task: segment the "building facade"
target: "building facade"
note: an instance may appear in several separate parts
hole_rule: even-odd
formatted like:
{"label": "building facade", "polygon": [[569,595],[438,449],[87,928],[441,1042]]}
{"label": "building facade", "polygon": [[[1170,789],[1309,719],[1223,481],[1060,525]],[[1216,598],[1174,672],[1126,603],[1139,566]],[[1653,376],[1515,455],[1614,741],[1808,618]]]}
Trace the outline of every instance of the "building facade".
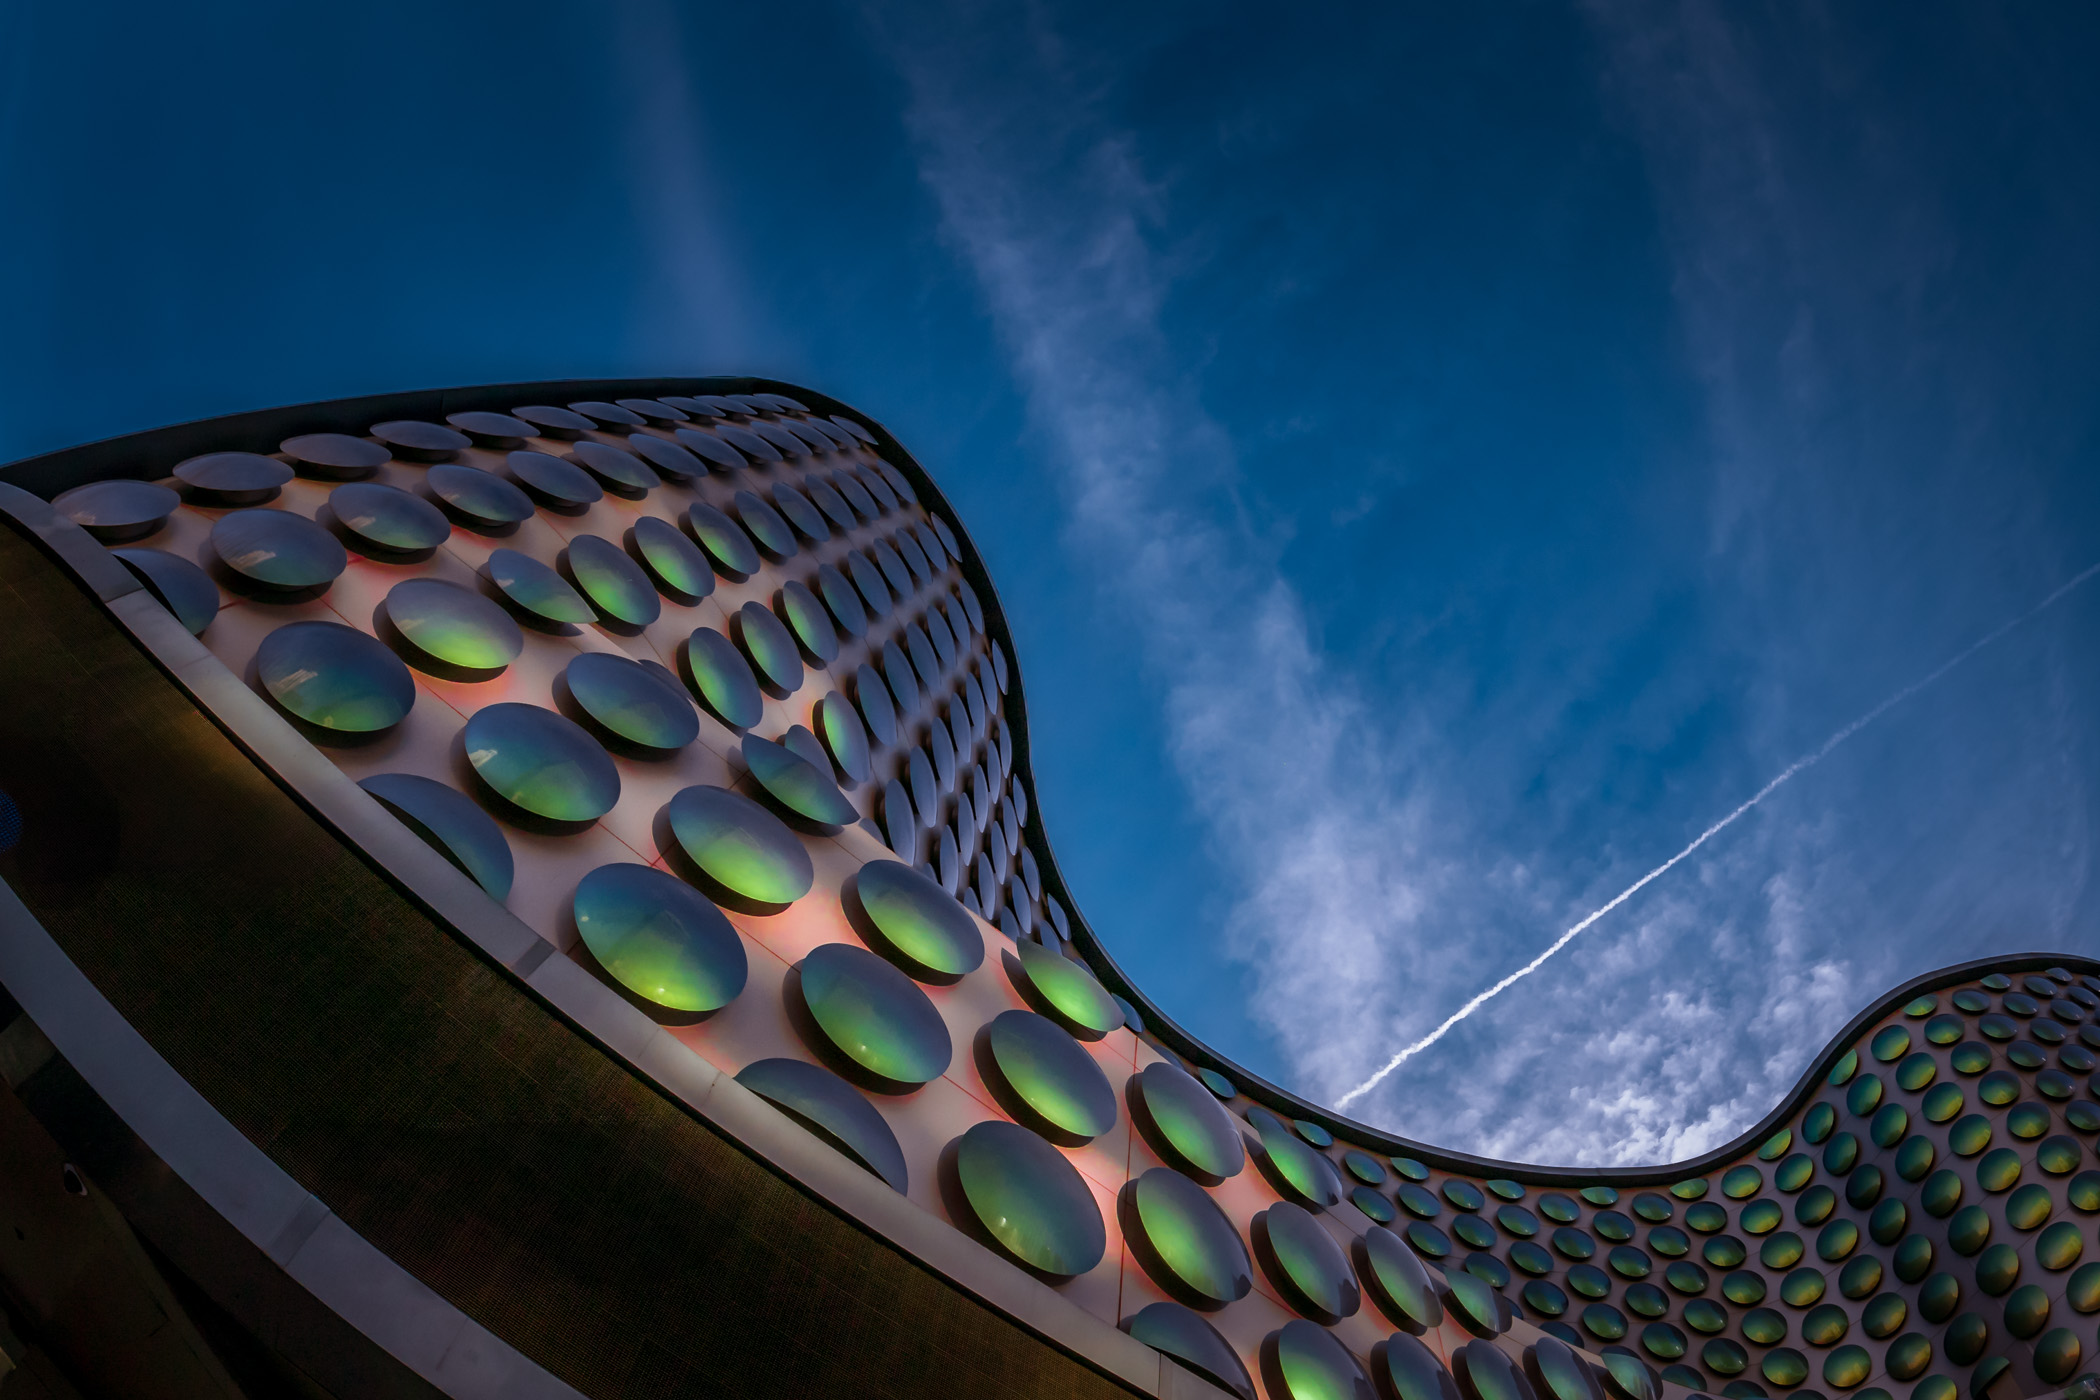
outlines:
{"label": "building facade", "polygon": [[2009,1400],[2075,1386],[2093,1364],[2100,1307],[2100,962],[2048,950],[1927,974],[1838,1028],[1797,1088],[1741,1141],[1687,1165],[1603,1173],[1485,1161],[1384,1135],[1260,1082],[1182,1032],[1125,979],[1065,888],[1033,796],[1022,680],[991,579],[934,481],[874,419],[807,389],[751,379],[509,385],[304,405],[142,433],[0,468],[0,1079],[0,1348],[23,1395],[1269,1396],[1269,1400],[1677,1400],[1686,1395]]}

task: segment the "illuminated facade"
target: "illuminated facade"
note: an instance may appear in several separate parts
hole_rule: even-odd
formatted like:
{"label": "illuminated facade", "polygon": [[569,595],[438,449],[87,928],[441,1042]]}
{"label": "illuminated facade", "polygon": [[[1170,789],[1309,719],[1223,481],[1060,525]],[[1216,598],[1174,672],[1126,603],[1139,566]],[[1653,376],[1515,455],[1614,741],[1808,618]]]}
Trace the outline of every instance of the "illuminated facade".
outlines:
{"label": "illuminated facade", "polygon": [[1743,1140],[1688,1165],[1603,1173],[1486,1162],[1368,1130],[1257,1081],[1182,1033],[1121,976],[1064,887],[1032,796],[1023,690],[991,580],[932,479],[875,421],[809,390],[747,379],[504,386],[307,405],[138,434],[0,468],[0,987],[0,1219],[1,1351],[50,1394],[973,1396],[1658,1400],[1688,1393],[1926,1400],[2051,1394],[2094,1367],[2100,1225],[2100,964],[2061,953],[2014,956],[1919,978],[1837,1031],[1798,1088]]}

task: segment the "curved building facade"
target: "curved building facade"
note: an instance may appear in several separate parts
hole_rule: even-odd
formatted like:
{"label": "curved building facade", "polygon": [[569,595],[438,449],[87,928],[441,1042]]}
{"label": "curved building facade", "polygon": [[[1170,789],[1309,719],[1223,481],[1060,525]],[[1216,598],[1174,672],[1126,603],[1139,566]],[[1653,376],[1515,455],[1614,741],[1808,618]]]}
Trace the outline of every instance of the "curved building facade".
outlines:
{"label": "curved building facade", "polygon": [[1023,684],[991,579],[935,482],[875,420],[806,388],[740,378],[513,385],[341,401],[182,424],[0,468],[0,1249],[0,1351],[24,1395],[1267,1397],[1271,1400],[1679,1400],[1688,1394],[1918,1400],[2045,1395],[2084,1383],[2100,1339],[2100,962],[2049,950],[1934,972],[1890,993],[1834,1034],[1797,1088],[1742,1140],[1690,1164],[1603,1173],[1486,1161],[1381,1134],[1257,1080],[1182,1032],[1126,980],[1065,887],[1033,796]]}

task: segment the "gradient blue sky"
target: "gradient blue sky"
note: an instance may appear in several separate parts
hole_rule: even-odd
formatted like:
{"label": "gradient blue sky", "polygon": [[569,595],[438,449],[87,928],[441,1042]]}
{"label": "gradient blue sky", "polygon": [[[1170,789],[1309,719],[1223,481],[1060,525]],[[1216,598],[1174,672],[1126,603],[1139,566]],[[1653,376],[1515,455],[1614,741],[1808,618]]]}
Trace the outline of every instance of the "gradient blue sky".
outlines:
{"label": "gradient blue sky", "polygon": [[[1328,1102],[1853,718],[2100,558],[2099,15],[2073,7],[1630,4],[1372,7],[1315,14],[1245,4],[803,5],[710,9],[645,0],[468,7],[382,2],[353,7],[0,5],[0,459],[234,409],[400,388],[619,373],[758,372],[816,385],[882,417],[944,482],[999,579],[1030,690],[1041,811],[1088,917],[1158,1003],[1232,1057]],[[2095,950],[2100,581],[1914,696],[1357,1104],[1367,1120],[1454,1147],[1566,1163],[1690,1156],[1750,1125],[1851,1011],[1915,971],[2008,949]]]}

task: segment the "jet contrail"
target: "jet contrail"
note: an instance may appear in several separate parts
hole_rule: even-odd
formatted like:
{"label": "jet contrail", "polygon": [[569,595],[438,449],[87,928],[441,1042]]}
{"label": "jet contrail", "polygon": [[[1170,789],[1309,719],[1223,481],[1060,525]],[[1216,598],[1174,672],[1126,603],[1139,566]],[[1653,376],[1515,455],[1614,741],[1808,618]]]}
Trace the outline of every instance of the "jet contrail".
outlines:
{"label": "jet contrail", "polygon": [[1425,1036],[1399,1052],[1380,1069],[1334,1102],[1339,1109],[1370,1091],[1414,1055],[1438,1042],[1456,1025],[1519,980],[1531,974],[1583,932],[1704,845],[1805,769],[1809,769],[1889,710],[1930,685],[2009,632],[2045,610],[2100,571],[2100,563],[2095,563],[2070,579],[2030,609],[1999,626],[1920,679],[1910,683],[1834,733],[1819,748],[1793,762],[1743,803],[1699,834],[1687,846],[1560,935],[1534,959],[1470,999]]}

